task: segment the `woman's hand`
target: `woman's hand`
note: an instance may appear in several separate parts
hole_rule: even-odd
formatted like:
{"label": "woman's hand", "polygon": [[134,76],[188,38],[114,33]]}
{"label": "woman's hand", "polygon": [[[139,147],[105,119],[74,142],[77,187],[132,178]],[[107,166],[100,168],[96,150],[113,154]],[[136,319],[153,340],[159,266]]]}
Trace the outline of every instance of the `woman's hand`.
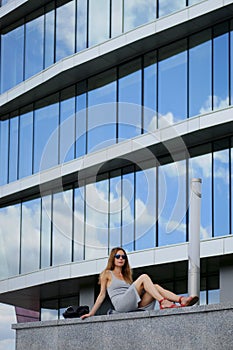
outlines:
{"label": "woman's hand", "polygon": [[87,314],[85,314],[80,317],[82,319],[83,319],[93,316],[89,313]]}

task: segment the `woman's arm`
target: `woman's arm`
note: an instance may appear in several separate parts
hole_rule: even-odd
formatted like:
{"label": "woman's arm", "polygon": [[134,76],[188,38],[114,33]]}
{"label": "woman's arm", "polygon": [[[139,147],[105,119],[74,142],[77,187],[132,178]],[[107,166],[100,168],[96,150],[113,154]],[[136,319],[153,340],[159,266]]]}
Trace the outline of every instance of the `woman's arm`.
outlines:
{"label": "woman's arm", "polygon": [[108,279],[108,274],[106,271],[101,278],[101,281],[100,292],[94,304],[94,305],[91,310],[90,313],[86,314],[82,316],[81,315],[81,319],[84,319],[91,316],[94,316],[97,311],[103,302],[106,296],[107,285]]}

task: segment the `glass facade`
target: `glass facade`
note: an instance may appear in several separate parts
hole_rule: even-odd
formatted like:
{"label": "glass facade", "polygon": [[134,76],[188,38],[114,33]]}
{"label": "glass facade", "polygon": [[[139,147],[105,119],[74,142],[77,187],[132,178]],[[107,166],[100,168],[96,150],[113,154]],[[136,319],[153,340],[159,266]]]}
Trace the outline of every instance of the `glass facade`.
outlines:
{"label": "glass facade", "polygon": [[75,261],[105,257],[113,246],[121,245],[128,251],[132,251],[180,243],[188,241],[188,228],[189,182],[192,177],[202,177],[202,192],[203,196],[201,222],[201,239],[207,239],[232,234],[231,224],[232,192],[233,185],[231,176],[233,160],[232,161],[233,140],[228,138],[211,143],[190,149],[191,158],[185,158],[172,162],[161,160],[159,165],[155,165],[154,161],[126,167],[100,175],[96,179],[89,178],[84,182],[61,191],[52,193],[42,197],[26,199],[19,203],[13,204],[0,209],[1,235],[1,278],[6,278],[17,274],[35,271],[41,268],[58,265]]}
{"label": "glass facade", "polygon": [[[218,140],[209,138],[200,145],[192,146],[177,155],[168,150],[160,156],[151,153],[152,161],[142,161],[126,166],[123,160],[114,170],[101,171],[94,177],[72,180],[69,185],[51,190],[42,195],[38,192],[5,202],[0,206],[0,280],[60,265],[106,257],[113,246],[122,246],[129,252],[168,246],[189,242],[189,184],[192,177],[202,178],[201,239],[205,240],[231,235],[233,228],[233,138],[231,132]],[[73,85],[58,87],[53,94],[41,99],[36,98],[30,105],[21,106],[7,114],[1,115],[0,124],[0,186],[14,185],[16,181],[33,175],[100,150],[191,118],[233,106],[233,19],[228,18],[204,29],[165,44],[150,43],[139,55],[120,61],[109,69],[83,80],[77,79]],[[97,0],[56,0],[46,1],[34,11],[0,29],[0,94],[4,93],[63,59],[148,23],[201,2],[197,0]],[[211,262],[202,258],[201,295],[201,304],[219,303],[220,299],[219,266],[211,269]],[[79,289],[55,299],[41,301],[41,319],[45,320],[60,317],[67,304],[77,304]],[[168,288],[182,293],[187,290],[184,272],[177,282],[174,274],[162,281]],[[13,0],[1,0],[0,6],[5,6]]]}
{"label": "glass facade", "polygon": [[[231,21],[228,21],[172,44],[150,52],[133,60],[87,79],[23,108],[9,115],[4,116],[0,123],[0,159],[1,185],[6,184],[84,155],[165,126],[174,124],[185,119],[230,106],[232,102],[231,93],[232,72]],[[27,150],[28,158],[23,157]]]}
{"label": "glass facade", "polygon": [[[130,0],[125,1],[121,0],[58,0],[49,2],[43,7],[27,16],[12,27],[4,28],[1,33],[1,82],[0,93],[4,92],[46,68],[56,62],[68,56],[78,52],[84,49],[101,43],[109,39],[168,14],[179,10],[187,6],[192,5],[193,1],[189,1],[147,0],[134,1]],[[12,0],[1,0],[2,6]]]}

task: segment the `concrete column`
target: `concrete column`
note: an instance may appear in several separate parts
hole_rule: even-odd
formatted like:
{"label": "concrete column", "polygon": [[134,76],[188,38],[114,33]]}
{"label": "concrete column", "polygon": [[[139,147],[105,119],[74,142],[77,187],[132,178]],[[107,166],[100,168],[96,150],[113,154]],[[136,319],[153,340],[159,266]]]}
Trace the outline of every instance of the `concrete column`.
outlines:
{"label": "concrete column", "polygon": [[188,274],[188,295],[195,295],[200,296],[200,219],[201,197],[201,179],[197,178],[196,180],[195,178],[191,180],[190,193],[190,209],[189,232],[189,240],[188,257],[189,261]]}
{"label": "concrete column", "polygon": [[223,303],[229,302],[233,302],[233,277],[233,265],[229,265],[231,266],[221,266],[220,269],[220,302]]}
{"label": "concrete column", "polygon": [[87,305],[91,308],[93,306],[94,302],[95,295],[94,286],[88,285],[84,285],[80,286],[80,293],[79,304],[82,305]]}

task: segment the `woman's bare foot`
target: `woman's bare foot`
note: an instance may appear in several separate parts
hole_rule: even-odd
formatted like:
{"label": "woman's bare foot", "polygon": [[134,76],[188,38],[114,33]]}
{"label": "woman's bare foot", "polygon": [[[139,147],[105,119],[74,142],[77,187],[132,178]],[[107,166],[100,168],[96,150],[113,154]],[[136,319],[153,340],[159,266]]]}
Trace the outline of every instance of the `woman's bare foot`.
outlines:
{"label": "woman's bare foot", "polygon": [[172,302],[165,298],[163,298],[163,299],[159,301],[160,307],[160,309],[174,308],[178,308],[181,306],[178,306]]}
{"label": "woman's bare foot", "polygon": [[195,304],[199,301],[199,297],[197,296],[192,296],[186,297],[182,296],[179,298],[179,302],[181,306],[181,307],[185,307],[194,305]]}

